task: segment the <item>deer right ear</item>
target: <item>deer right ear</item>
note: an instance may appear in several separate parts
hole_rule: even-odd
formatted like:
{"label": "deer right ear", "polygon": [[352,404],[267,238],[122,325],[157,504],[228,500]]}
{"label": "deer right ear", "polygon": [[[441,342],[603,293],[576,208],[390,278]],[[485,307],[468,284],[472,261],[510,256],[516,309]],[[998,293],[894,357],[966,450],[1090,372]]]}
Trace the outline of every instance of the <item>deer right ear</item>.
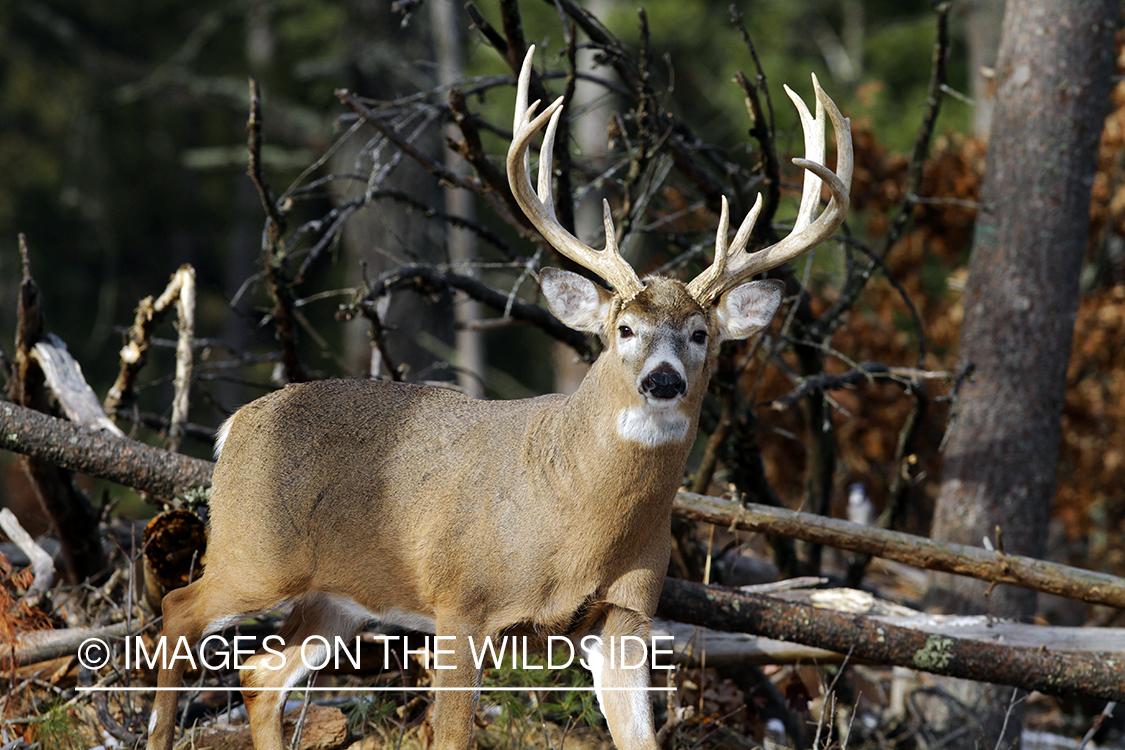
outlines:
{"label": "deer right ear", "polygon": [[545,268],[540,271],[540,285],[550,310],[559,320],[567,326],[576,330],[602,335],[612,298],[612,294],[590,280],[576,273],[554,268]]}

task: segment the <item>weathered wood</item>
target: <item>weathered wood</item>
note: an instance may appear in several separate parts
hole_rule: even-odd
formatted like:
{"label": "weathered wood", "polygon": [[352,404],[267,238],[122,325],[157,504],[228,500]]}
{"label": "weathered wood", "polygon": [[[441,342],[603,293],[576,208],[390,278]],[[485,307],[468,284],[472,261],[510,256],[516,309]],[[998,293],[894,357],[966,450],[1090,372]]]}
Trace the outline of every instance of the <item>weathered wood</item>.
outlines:
{"label": "weathered wood", "polygon": [[[1000,583],[1008,583],[1087,602],[1125,607],[1125,579],[1026,557],[1006,555],[974,547],[937,542],[928,539],[801,512],[752,504],[744,506],[732,500],[679,492],[673,509],[676,516],[704,521],[730,528],[791,537],[892,560],[921,568],[950,572]],[[64,467],[101,477],[162,497],[175,497],[195,487],[209,486],[213,462],[164,451],[130,440],[111,437],[7,403],[0,403],[0,448],[50,461]]]}
{"label": "weathered wood", "polygon": [[34,664],[62,657],[72,656],[77,653],[82,644],[92,638],[99,638],[111,644],[130,633],[127,623],[123,622],[96,628],[73,628],[25,632],[18,634],[12,650],[4,649],[0,654],[0,670],[9,670],[13,665],[18,666]]}
{"label": "weathered wood", "polygon": [[730,528],[784,536],[896,561],[925,569],[953,573],[992,582],[1009,584],[1091,603],[1105,604],[1121,608],[1125,607],[1125,579],[1032,558],[999,553],[972,546],[934,541],[926,538],[861,525],[817,515],[767,506],[748,504],[680,491],[675,499],[674,512],[677,516],[699,520]]}
{"label": "weathered wood", "polygon": [[[106,557],[100,545],[96,516],[88,500],[73,482],[70,474],[52,462],[27,454],[21,463],[44,514],[49,518],[60,541],[64,575],[69,583],[76,584],[103,571],[106,565]],[[15,372],[9,382],[9,396],[14,403],[45,414],[51,410],[45,375],[32,351],[44,336],[45,327],[40,292],[31,274],[29,253],[24,237],[20,234],[19,241],[23,264],[23,277],[20,288],[15,346]]]}
{"label": "weathered wood", "polygon": [[1125,654],[1099,653],[1059,653],[1036,648],[1016,647],[927,633],[881,622],[866,616],[834,612],[795,602],[780,603],[775,597],[744,593],[667,578],[658,607],[659,615],[717,629],[752,633],[831,650],[878,664],[900,666],[930,673],[1012,686],[1057,695],[1085,695],[1119,701],[1125,699]]}
{"label": "weathered wood", "polygon": [[[176,305],[180,319],[177,329],[186,330],[189,337],[194,323],[184,317],[193,318],[194,312],[188,308],[194,308],[194,269],[189,265],[184,265],[177,270],[159,297],[146,297],[138,303],[133,324],[129,330],[126,343],[120,353],[121,363],[119,373],[104,402],[105,410],[111,414],[130,403],[134,396],[133,389],[139,372],[146,362],[151,343],[152,332],[172,308]],[[188,342],[188,368],[185,375],[181,361],[184,356],[182,350],[184,343],[182,334],[177,345],[177,395],[181,389],[180,381],[190,382],[190,338]],[[190,298],[186,301],[180,300],[185,294]]]}
{"label": "weathered wood", "polygon": [[13,512],[6,507],[0,510],[0,528],[15,545],[30,559],[33,573],[33,582],[27,589],[23,601],[30,601],[49,589],[54,581],[55,571],[53,559],[24,529]]}
{"label": "weathered wood", "polygon": [[[663,617],[723,630],[747,632],[843,653],[877,663],[902,665],[935,673],[1013,685],[1054,693],[1082,693],[1114,700],[1125,700],[1125,656],[1118,654],[1063,653],[962,639],[901,627],[864,616],[827,611],[806,604],[780,601],[774,596],[739,594],[668,579],[658,612]],[[773,508],[743,508],[724,500],[681,494],[677,501],[678,514],[744,529],[820,540],[824,543],[954,572],[965,572],[965,563],[954,558],[985,556],[974,572],[1012,582],[1014,571],[1031,570],[1028,584],[1036,583],[1046,570],[1048,580],[1073,574],[1077,579],[1064,587],[1055,584],[1048,590],[1070,592],[1080,599],[1113,603],[1121,585],[1118,579],[1046,563],[935,543],[921,538]],[[0,403],[0,446],[166,497],[209,484],[213,464],[96,432],[7,403]]]}
{"label": "weathered wood", "polygon": [[[1072,653],[1113,653],[1125,655],[1125,628],[1051,627],[1004,621],[986,616],[931,615],[902,607],[874,598],[870,593],[851,589],[802,589],[790,592],[767,594],[778,600],[776,606],[785,606],[784,602],[799,601],[815,608],[843,614],[862,615],[881,622],[924,633],[994,643],[1004,646]],[[657,636],[674,636],[669,646],[674,652],[670,658],[678,664],[698,666],[705,651],[707,665],[812,663],[837,664],[843,661],[845,655],[833,651],[746,633],[721,631],[712,628],[655,618],[652,633]],[[667,641],[656,641],[657,647],[663,648]]]}
{"label": "weathered wood", "polygon": [[96,395],[85,379],[79,364],[68,351],[65,343],[55,335],[47,333],[34,346],[32,352],[44,375],[48,386],[71,421],[98,430],[102,430],[119,437],[124,437],[124,433],[107,417]]}

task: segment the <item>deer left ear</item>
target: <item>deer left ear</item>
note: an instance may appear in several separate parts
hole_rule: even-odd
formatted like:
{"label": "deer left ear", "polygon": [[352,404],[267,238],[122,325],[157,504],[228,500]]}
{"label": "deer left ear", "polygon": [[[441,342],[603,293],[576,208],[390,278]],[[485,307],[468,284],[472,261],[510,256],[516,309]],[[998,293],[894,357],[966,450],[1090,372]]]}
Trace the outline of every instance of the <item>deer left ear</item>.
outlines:
{"label": "deer left ear", "polygon": [[779,280],[770,279],[750,282],[735,287],[724,294],[720,299],[716,309],[721,340],[738,340],[745,339],[769,325],[780,306],[785,285]]}

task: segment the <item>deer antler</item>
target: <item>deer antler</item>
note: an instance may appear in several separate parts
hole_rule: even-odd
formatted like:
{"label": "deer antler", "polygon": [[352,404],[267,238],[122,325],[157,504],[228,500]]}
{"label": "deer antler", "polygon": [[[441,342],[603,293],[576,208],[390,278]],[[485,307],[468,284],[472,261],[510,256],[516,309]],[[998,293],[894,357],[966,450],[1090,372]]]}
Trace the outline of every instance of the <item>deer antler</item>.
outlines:
{"label": "deer antler", "polygon": [[[540,101],[528,105],[528,94],[534,50],[534,44],[528,50],[518,80],[512,143],[507,154],[507,173],[515,198],[527,217],[551,245],[568,258],[600,276],[611,285],[618,294],[628,299],[645,287],[634,270],[620,255],[608,202],[602,202],[606,240],[605,249],[600,251],[585,245],[559,223],[555,214],[552,186],[553,146],[558,121],[563,105],[563,97],[558,98],[533,118]],[[543,126],[547,122],[539,158],[538,193],[533,189],[529,174],[529,148],[531,139]]]}
{"label": "deer antler", "polygon": [[[844,220],[848,211],[853,162],[850,121],[842,116],[837,107],[820,86],[814,73],[812,77],[816,99],[816,118],[812,116],[801,98],[786,86],[785,90],[795,105],[801,118],[805,141],[806,159],[796,158],[792,162],[806,170],[799,212],[790,235],[773,245],[753,253],[744,251],[761,208],[761,194],[740,227],[731,246],[726,246],[729,219],[727,200],[723,198],[714,259],[712,265],[687,285],[688,291],[704,306],[711,304],[725,291],[754,275],[778,266],[802,254],[831,236]],[[837,173],[822,165],[825,159],[825,110],[833,124],[837,145]],[[814,222],[813,216],[819,203],[822,183],[827,183],[831,194],[829,205]]]}

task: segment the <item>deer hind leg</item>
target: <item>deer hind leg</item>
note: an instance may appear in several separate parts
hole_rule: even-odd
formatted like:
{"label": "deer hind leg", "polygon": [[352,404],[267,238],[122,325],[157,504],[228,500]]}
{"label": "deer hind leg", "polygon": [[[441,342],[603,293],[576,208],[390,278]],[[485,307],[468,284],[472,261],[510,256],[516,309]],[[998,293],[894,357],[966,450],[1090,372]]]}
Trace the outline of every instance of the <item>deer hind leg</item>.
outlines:
{"label": "deer hind leg", "polygon": [[[173,590],[165,596],[162,603],[163,619],[162,636],[166,654],[183,653],[188,649],[194,649],[203,637],[235,623],[254,613],[276,606],[276,600],[252,599],[234,587],[215,585],[214,581],[205,577],[185,587]],[[158,674],[158,689],[149,723],[148,750],[171,750],[174,738],[179,691],[189,661],[184,658],[170,659],[165,657]],[[186,649],[177,648],[185,644]]]}
{"label": "deer hind leg", "polygon": [[295,603],[278,634],[281,640],[272,639],[263,646],[270,646],[272,651],[261,650],[241,664],[240,675],[241,685],[255,750],[283,750],[282,710],[291,689],[298,686],[311,671],[310,665],[316,666],[324,663],[337,638],[346,639],[354,636],[370,617],[358,606],[343,598],[317,592],[304,596]]}
{"label": "deer hind leg", "polygon": [[608,611],[597,640],[588,636],[580,640],[585,662],[593,675],[598,702],[607,721],[615,746],[620,750],[657,750],[649,689],[650,679],[647,638],[650,628],[650,620],[639,612],[615,606]]}
{"label": "deer hind leg", "polygon": [[434,733],[433,750],[467,750],[471,744],[475,712],[479,696],[482,670],[476,666],[472,649],[474,644],[478,652],[482,651],[484,638],[480,627],[459,622],[439,614],[434,626],[439,639],[435,639],[434,679],[435,695],[431,721]]}

